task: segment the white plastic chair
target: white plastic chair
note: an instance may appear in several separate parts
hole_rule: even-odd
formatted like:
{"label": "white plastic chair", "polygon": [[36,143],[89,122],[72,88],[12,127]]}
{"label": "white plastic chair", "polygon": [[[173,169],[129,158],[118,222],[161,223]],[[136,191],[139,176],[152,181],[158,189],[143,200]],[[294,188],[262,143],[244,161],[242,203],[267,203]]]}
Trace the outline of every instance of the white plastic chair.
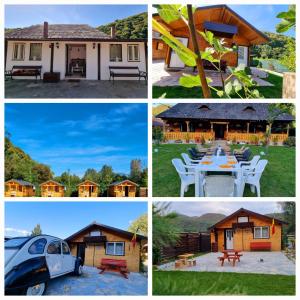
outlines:
{"label": "white plastic chair", "polygon": [[202,160],[194,160],[190,158],[188,154],[184,153],[181,153],[181,155],[186,165],[191,166],[195,164],[197,164]]}
{"label": "white plastic chair", "polygon": [[238,184],[236,179],[232,176],[226,175],[209,175],[211,176],[206,176],[203,182],[204,195],[207,197],[232,197],[237,196],[236,193],[236,189],[237,189],[236,185]]}
{"label": "white plastic chair", "polygon": [[250,185],[251,189],[252,192],[255,193],[255,189],[256,189],[257,195],[259,198],[261,196],[260,189],[260,179],[265,168],[268,162],[268,160],[260,160],[255,167],[252,172],[247,172],[245,176],[245,183]]}
{"label": "white plastic chair", "polygon": [[242,168],[243,174],[245,174],[250,171],[253,171],[258,162],[260,158],[260,156],[259,155],[255,155],[252,159],[251,161],[243,161],[239,162],[238,166]]}
{"label": "white plastic chair", "polygon": [[[177,158],[173,159],[172,158],[172,163],[174,166],[181,180],[181,182],[180,197],[184,197],[184,193],[188,191],[188,189],[189,185],[194,184],[195,184],[195,174],[193,166],[184,165],[181,159]],[[202,189],[200,188],[200,196],[204,195],[203,194]],[[199,182],[200,186],[200,187],[202,186],[202,182]],[[202,176],[200,176],[200,181],[202,181]],[[186,170],[191,170],[189,171]]]}

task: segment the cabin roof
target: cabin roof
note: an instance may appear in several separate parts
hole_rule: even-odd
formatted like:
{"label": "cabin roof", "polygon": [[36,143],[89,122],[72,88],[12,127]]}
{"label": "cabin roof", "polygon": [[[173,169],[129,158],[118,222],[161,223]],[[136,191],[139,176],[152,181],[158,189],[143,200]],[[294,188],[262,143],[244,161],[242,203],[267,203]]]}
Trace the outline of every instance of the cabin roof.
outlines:
{"label": "cabin roof", "polygon": [[[269,109],[270,104],[266,103],[181,103],[173,106],[169,109],[157,115],[158,118],[165,119],[205,119],[209,120],[213,119],[224,120],[245,120],[260,121],[268,119]],[[294,121],[295,118],[291,115],[286,113],[283,113],[277,117],[276,121]]]}
{"label": "cabin roof", "polygon": [[[113,38],[109,35],[97,29],[86,24],[48,24],[48,36],[46,39],[44,36],[44,24],[39,24],[37,25],[33,25],[28,27],[12,29],[5,33],[5,39],[10,40],[67,40],[105,40],[109,41],[118,40],[123,41],[122,39]],[[124,41],[128,40],[140,41],[144,41],[146,39],[124,39]]]}
{"label": "cabin roof", "polygon": [[[257,213],[243,208],[240,208],[240,209],[236,211],[230,215],[221,220],[207,229],[211,230],[219,226],[232,218],[241,214],[246,214],[254,216],[260,219],[267,220],[265,221],[272,222],[273,218],[268,216]],[[284,224],[288,224],[287,222],[274,218],[275,224],[279,224],[280,225]]]}
{"label": "cabin roof", "polygon": [[[98,223],[99,222],[93,222],[70,236],[64,240],[70,242],[79,235],[86,231],[91,229],[97,227],[101,230],[101,229],[105,229],[112,232],[116,232],[118,234],[124,236],[128,238],[132,238],[134,234],[134,233],[120,229],[106,225]],[[137,240],[139,240],[148,239],[145,236],[137,234]]]}
{"label": "cabin roof", "polygon": [[[194,12],[195,24],[196,26],[202,24],[207,21],[212,23],[219,24],[214,26],[219,28],[211,28],[210,30],[218,32],[220,32],[229,33],[225,31],[230,30],[230,34],[235,34],[233,28],[225,27],[228,25],[237,27],[237,34],[248,40],[250,44],[254,45],[257,44],[262,44],[268,42],[269,38],[265,34],[260,31],[234,11],[225,4],[219,5],[213,5],[197,7],[195,13]],[[161,20],[157,13],[152,16],[161,22],[167,26],[165,27],[172,31],[181,30],[187,30],[186,24],[181,20],[177,20],[172,22],[168,24]]]}
{"label": "cabin roof", "polygon": [[41,183],[40,186],[44,185],[51,182],[52,183],[56,184],[57,185],[65,187],[64,186],[64,185],[56,181],[52,180],[48,180],[48,181]]}
{"label": "cabin roof", "polygon": [[34,187],[35,186],[31,183],[23,180],[17,179],[11,179],[7,181],[6,182],[6,183],[13,182],[15,182],[19,184],[19,185],[26,186],[30,186]]}
{"label": "cabin roof", "polygon": [[116,186],[121,184],[125,182],[129,182],[136,186],[137,186],[139,185],[130,180],[126,179],[126,180],[119,181],[111,183],[110,186]]}
{"label": "cabin roof", "polygon": [[82,184],[88,183],[92,183],[90,184],[98,186],[100,185],[90,180],[84,180],[84,181],[78,184],[77,186],[84,185]]}

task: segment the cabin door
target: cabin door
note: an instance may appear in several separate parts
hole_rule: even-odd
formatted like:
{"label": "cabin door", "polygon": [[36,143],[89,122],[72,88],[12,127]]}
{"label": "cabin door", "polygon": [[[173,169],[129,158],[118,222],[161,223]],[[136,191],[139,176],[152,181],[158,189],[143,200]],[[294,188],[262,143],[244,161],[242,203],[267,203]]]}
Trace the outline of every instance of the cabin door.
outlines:
{"label": "cabin door", "polygon": [[238,46],[238,65],[242,64],[246,66],[248,66],[248,47],[242,46]]}
{"label": "cabin door", "polygon": [[[176,51],[171,50],[171,55],[170,59],[169,68],[178,68],[183,69],[185,66],[185,64],[183,63],[175,52]],[[188,38],[178,37],[177,38],[183,45],[187,46],[188,44]]]}
{"label": "cabin door", "polygon": [[77,246],[77,257],[80,257],[82,260],[84,264],[85,258],[85,249],[86,247],[85,243],[79,243]]}
{"label": "cabin door", "polygon": [[215,138],[218,139],[224,139],[225,134],[226,126],[225,124],[214,124]]}
{"label": "cabin door", "polygon": [[233,230],[231,229],[226,229],[225,232],[225,244],[226,242],[225,246],[226,250],[234,249],[233,248]]}
{"label": "cabin door", "polygon": [[128,197],[129,195],[129,186],[125,186],[125,197]]}

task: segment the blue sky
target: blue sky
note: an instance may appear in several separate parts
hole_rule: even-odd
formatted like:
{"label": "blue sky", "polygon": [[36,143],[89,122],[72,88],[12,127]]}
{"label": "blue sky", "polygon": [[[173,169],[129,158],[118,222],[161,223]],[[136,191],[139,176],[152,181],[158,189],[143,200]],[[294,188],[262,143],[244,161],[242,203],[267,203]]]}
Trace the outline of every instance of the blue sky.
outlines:
{"label": "blue sky", "polygon": [[[63,24],[67,23],[72,24],[88,24],[92,26],[96,26],[103,25],[116,20],[117,19],[121,19],[140,13],[147,11],[147,5],[5,5],[5,27],[8,28],[23,27],[37,24],[41,24],[45,21],[47,21],[51,24]],[[23,18],[20,18],[21,14]]]}
{"label": "blue sky", "polygon": [[127,230],[131,223],[141,215],[147,212],[147,202],[107,202],[103,203],[95,202],[12,202],[6,202],[5,207],[5,236],[19,236],[28,235],[37,224],[41,224],[42,232],[45,234],[53,235],[64,239],[91,223],[95,221],[102,224],[125,230]]}
{"label": "blue sky", "polygon": [[71,173],[82,176],[87,168],[94,168],[99,171],[104,164],[111,165],[116,172],[129,174],[131,160],[137,158],[141,159],[144,167],[147,166],[147,104],[129,104],[114,103],[110,104],[5,104],[5,128],[10,135],[12,142],[23,150],[35,160],[50,166],[57,176],[69,169]]}

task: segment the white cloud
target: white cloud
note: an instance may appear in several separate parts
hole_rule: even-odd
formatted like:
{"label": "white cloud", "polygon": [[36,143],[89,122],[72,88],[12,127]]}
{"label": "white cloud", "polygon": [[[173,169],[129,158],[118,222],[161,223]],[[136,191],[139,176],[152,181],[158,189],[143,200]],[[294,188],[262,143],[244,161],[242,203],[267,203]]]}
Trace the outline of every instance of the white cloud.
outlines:
{"label": "white cloud", "polygon": [[31,234],[31,232],[27,230],[23,229],[21,229],[10,227],[5,227],[5,236],[27,236]]}

